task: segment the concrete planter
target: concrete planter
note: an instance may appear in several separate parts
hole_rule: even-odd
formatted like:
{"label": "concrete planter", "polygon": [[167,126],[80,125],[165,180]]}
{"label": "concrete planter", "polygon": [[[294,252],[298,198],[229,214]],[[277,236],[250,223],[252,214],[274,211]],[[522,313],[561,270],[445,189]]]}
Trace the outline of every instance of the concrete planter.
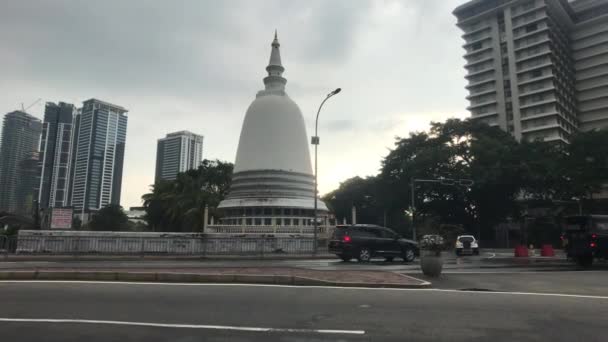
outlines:
{"label": "concrete planter", "polygon": [[421,260],[420,262],[423,273],[424,274],[431,277],[437,277],[441,274],[443,266],[443,259],[440,252],[427,250],[421,250]]}

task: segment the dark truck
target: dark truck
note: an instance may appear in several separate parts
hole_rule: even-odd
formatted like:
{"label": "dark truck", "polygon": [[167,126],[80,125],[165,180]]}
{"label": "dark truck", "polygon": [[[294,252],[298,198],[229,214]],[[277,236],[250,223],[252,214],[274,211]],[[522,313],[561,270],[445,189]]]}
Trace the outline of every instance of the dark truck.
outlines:
{"label": "dark truck", "polygon": [[564,219],[563,228],[562,241],[567,257],[573,260],[582,266],[590,266],[593,262],[594,258],[608,258],[608,215],[587,215],[585,216],[569,216]]}

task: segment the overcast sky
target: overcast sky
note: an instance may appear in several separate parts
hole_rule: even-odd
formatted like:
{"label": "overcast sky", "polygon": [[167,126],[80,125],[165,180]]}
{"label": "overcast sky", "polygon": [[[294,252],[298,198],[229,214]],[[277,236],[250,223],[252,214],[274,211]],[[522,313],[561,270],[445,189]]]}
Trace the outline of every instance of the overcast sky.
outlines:
{"label": "overcast sky", "polygon": [[409,132],[427,129],[430,121],[440,121],[450,117],[467,117],[461,35],[451,11],[466,0],[339,1],[218,1],[159,1],[153,0],[53,1],[3,0],[0,6],[0,113],[6,113],[41,98],[42,102],[28,111],[42,119],[45,101],[73,103],[80,106],[83,101],[93,97],[129,108],[129,118],[121,205],[126,207],[140,205],[140,198],[154,180],[156,140],[171,132],[186,129],[205,136],[204,158],[234,161],[244,112],[262,88],[274,30],[278,30],[288,94],[300,106],[311,136],[317,106],[327,93],[339,86],[344,90],[326,104],[320,119],[319,189],[322,194],[331,191],[347,178],[377,174],[382,159],[392,147],[396,136],[407,136]]}

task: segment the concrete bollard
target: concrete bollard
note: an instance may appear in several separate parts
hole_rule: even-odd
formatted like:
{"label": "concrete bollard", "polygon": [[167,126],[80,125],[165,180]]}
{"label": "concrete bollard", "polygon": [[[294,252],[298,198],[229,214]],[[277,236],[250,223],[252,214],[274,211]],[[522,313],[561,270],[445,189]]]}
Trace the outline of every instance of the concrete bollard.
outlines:
{"label": "concrete bollard", "polygon": [[542,246],[541,251],[541,256],[550,257],[556,256],[553,248],[552,245],[548,244],[546,244]]}
{"label": "concrete bollard", "polygon": [[517,257],[528,257],[528,249],[523,245],[517,245],[514,250],[514,256]]}

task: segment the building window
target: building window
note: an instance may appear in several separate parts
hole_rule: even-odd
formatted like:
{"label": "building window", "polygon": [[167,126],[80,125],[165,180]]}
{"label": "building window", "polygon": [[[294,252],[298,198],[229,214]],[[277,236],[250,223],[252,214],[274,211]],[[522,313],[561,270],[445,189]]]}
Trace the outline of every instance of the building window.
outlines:
{"label": "building window", "polygon": [[247,218],[246,221],[246,225],[252,225],[252,219],[251,218]]}
{"label": "building window", "polygon": [[275,220],[275,224],[280,226],[282,223],[282,219],[280,218],[276,218]]}
{"label": "building window", "polygon": [[534,24],[530,24],[525,27],[526,34],[527,33],[529,33],[537,30],[538,28],[538,26],[535,22]]}
{"label": "building window", "polygon": [[293,219],[293,225],[295,226],[299,226],[299,221],[301,220],[297,219]]}
{"label": "building window", "polygon": [[264,208],[264,215],[272,215],[272,209],[270,208]]}
{"label": "building window", "polygon": [[471,50],[474,51],[478,50],[482,48],[482,43],[480,42],[476,42],[478,43],[474,43],[471,47]]}
{"label": "building window", "polygon": [[264,221],[264,225],[270,226],[271,224],[272,226],[272,222],[271,218],[265,218]]}
{"label": "building window", "polygon": [[289,226],[291,225],[291,219],[284,219],[284,225]]}
{"label": "building window", "polygon": [[543,76],[542,75],[542,71],[540,68],[539,70],[535,70],[531,72],[531,78],[535,78]]}
{"label": "building window", "polygon": [[254,225],[262,225],[262,219],[260,218],[255,218]]}

